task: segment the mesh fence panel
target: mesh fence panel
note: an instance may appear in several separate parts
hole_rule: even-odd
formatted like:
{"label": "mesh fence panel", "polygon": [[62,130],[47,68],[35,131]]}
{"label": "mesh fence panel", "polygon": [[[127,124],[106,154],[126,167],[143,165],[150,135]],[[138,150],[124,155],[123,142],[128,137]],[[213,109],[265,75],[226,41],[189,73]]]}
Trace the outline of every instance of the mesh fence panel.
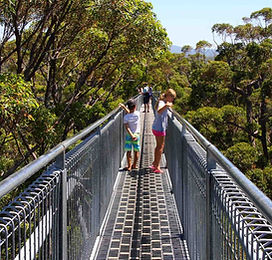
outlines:
{"label": "mesh fence panel", "polygon": [[179,212],[190,254],[191,259],[272,259],[272,250],[271,245],[272,231],[272,227],[250,199],[245,194],[245,193],[223,168],[217,162],[215,169],[208,171],[206,150],[198,143],[191,133],[185,131],[185,127],[174,117],[169,120],[167,135],[165,152],[174,192]]}
{"label": "mesh fence panel", "polygon": [[11,203],[0,212],[0,259],[58,259],[59,251],[58,237],[59,231],[59,223],[60,213],[59,209],[60,187],[60,176],[59,172],[54,171],[52,172],[46,172],[32,184]]}
{"label": "mesh fence panel", "polygon": [[118,171],[123,153],[123,136],[124,132],[123,119],[123,113],[119,113],[95,133],[90,140],[85,142],[75,153],[71,153],[67,160],[68,178],[68,259],[85,259],[89,257],[96,238],[99,234],[101,224],[105,215],[111,195],[112,190]]}
{"label": "mesh fence panel", "polygon": [[[96,239],[99,233],[111,196],[112,191],[124,151],[124,136],[125,132],[123,122],[124,111],[117,111],[109,118],[103,121],[101,125],[92,132],[65,155],[65,163],[62,170],[58,166],[58,158],[46,171],[22,193],[4,208],[0,213],[0,259],[61,259],[66,254],[68,259],[87,259],[90,255]],[[139,96],[136,101],[139,108],[142,100]],[[62,207],[64,203],[67,208],[67,217]],[[67,227],[61,228],[67,219]],[[67,173],[67,179],[63,180]],[[67,232],[67,242],[65,237]]]}

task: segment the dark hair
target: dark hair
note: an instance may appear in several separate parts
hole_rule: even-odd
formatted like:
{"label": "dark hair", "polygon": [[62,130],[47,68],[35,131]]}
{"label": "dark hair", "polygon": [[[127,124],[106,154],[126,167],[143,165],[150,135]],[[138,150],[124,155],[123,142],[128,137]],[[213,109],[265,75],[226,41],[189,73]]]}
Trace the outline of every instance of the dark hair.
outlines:
{"label": "dark hair", "polygon": [[136,104],[134,100],[132,99],[130,99],[129,101],[128,99],[127,106],[129,110],[133,110],[136,106]]}

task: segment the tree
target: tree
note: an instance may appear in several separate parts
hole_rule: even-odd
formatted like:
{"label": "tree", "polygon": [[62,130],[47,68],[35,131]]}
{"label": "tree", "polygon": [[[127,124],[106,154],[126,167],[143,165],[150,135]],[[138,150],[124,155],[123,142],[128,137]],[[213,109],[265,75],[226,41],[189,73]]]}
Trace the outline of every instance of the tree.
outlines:
{"label": "tree", "polygon": [[211,48],[213,46],[208,42],[203,40],[198,42],[197,41],[196,47],[196,51],[203,51],[207,48]]}
{"label": "tree", "polygon": [[181,48],[181,53],[182,51],[185,55],[189,55],[187,54],[189,53],[192,51],[192,47],[190,45],[186,45]]}
{"label": "tree", "polygon": [[229,36],[233,43],[233,38],[231,37],[233,32],[233,26],[229,24],[225,23],[221,23],[223,24],[217,24],[213,25],[212,29],[213,37],[214,42],[216,43],[215,39],[215,35],[217,34],[221,36],[221,40],[222,42],[226,42],[226,41]]}
{"label": "tree", "polygon": [[[268,114],[267,106],[269,98],[271,95],[270,87],[269,72],[264,71],[264,67],[269,66],[267,63],[271,57],[271,40],[268,39],[269,36],[268,29],[271,23],[270,17],[272,13],[270,8],[251,13],[250,19],[244,19],[246,25],[238,26],[229,34],[234,36],[241,43],[224,43],[218,48],[219,54],[216,59],[226,61],[233,72],[233,79],[231,84],[229,84],[229,89],[238,96],[239,105],[244,105],[246,108],[247,126],[245,130],[251,143],[254,144],[256,139],[260,140],[262,144],[264,156],[267,164],[269,162],[270,158],[268,151],[268,140],[267,136],[268,126]],[[227,26],[222,26],[216,25],[213,30],[220,34],[225,34]]]}
{"label": "tree", "polygon": [[20,76],[5,74],[0,76],[0,126],[1,124],[0,133],[1,131],[0,140],[0,145],[1,157],[0,166],[1,176],[3,176],[6,168],[12,167],[13,160],[18,162],[14,163],[21,165],[22,159],[26,160],[31,156],[35,159],[37,158],[35,151],[37,150],[37,146],[32,146],[28,140],[28,131],[25,131],[27,125],[33,123],[35,120],[33,115],[35,110],[38,108],[38,104],[32,93],[30,84],[24,81]]}
{"label": "tree", "polygon": [[[2,68],[3,64],[12,56],[16,53],[16,70],[17,74],[23,73],[28,82],[34,75],[45,58],[54,43],[56,35],[59,31],[63,30],[63,24],[62,24],[70,9],[72,4],[72,0],[61,0],[45,1],[37,0],[25,1],[21,0],[15,1],[3,0],[1,3],[1,23],[4,32],[3,39],[0,46],[1,55],[0,68]],[[15,37],[15,44],[8,51],[5,47],[7,43],[7,40]]]}
{"label": "tree", "polygon": [[225,151],[225,156],[231,160],[242,172],[246,172],[254,167],[255,163],[257,162],[258,156],[255,149],[249,144],[245,142],[240,142],[242,143],[237,143],[231,147],[227,149],[226,153]]}
{"label": "tree", "polygon": [[[35,148],[35,157],[43,153],[51,146],[64,139],[72,133],[78,131],[106,113],[118,104],[124,98],[129,98],[125,95],[135,92],[123,88],[130,88],[129,80],[134,77],[134,68],[138,69],[140,73],[145,70],[144,63],[158,57],[168,49],[170,43],[164,30],[152,10],[152,5],[141,0],[104,0],[100,1],[82,0],[23,1],[3,0],[0,4],[2,8],[0,12],[0,24],[3,34],[0,44],[0,66],[3,72],[8,71],[18,75],[28,86],[31,95],[39,105],[38,109],[32,111],[31,115],[34,120],[23,125],[23,132],[27,134],[27,138],[17,137],[18,144],[13,155],[21,154],[25,164],[29,158],[24,155],[28,152],[27,145],[30,149]],[[15,162],[15,158],[11,158],[10,165]],[[23,141],[26,145],[22,146]]]}

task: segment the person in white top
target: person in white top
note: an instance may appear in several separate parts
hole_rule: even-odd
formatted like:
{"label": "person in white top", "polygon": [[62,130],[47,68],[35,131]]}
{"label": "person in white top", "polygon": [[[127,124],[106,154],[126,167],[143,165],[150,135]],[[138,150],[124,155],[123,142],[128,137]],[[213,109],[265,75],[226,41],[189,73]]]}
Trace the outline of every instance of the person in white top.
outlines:
{"label": "person in white top", "polygon": [[149,102],[151,95],[150,97],[149,86],[148,88],[147,83],[145,83],[145,87],[143,89],[142,95],[143,95],[144,111],[145,113],[146,111],[149,112]]}
{"label": "person in white top", "polygon": [[[136,111],[136,104],[134,100],[129,100],[127,103],[127,108],[125,105],[121,104],[120,105],[127,113],[124,117],[124,125],[127,131],[127,132],[125,140],[125,150],[127,153],[127,161],[128,165],[126,168],[129,172],[132,169],[137,169],[137,164],[139,156],[140,146],[140,115],[139,111]],[[132,163],[132,149],[134,152],[134,160],[132,165]]]}

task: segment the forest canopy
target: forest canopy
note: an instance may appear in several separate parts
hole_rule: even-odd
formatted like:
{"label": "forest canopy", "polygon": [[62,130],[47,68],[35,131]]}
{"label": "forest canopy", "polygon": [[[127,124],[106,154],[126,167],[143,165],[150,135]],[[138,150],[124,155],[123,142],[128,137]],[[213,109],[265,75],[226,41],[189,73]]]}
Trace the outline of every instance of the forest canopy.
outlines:
{"label": "forest canopy", "polygon": [[96,120],[115,107],[121,101],[137,93],[137,86],[145,80],[144,68],[148,59],[157,58],[170,47],[166,32],[152,11],[152,5],[141,0],[27,0],[0,0],[0,25],[1,29],[0,46],[0,153],[0,174],[2,179],[32,160],[43,154],[50,148]]}
{"label": "forest canopy", "polygon": [[176,90],[178,97],[175,102],[175,109],[189,120],[202,134],[214,144],[266,193],[272,198],[272,86],[272,8],[264,8],[243,18],[243,25],[233,26],[226,23],[215,24],[211,29],[216,39],[217,52],[214,58],[205,57],[205,50],[213,45],[209,42],[200,40],[195,47],[186,45],[181,48],[181,53],[175,54],[169,52],[170,42],[164,29],[152,11],[152,5],[141,0],[0,0],[0,180],[41,155],[58,143],[82,129],[107,113],[123,101],[135,94],[143,82],[147,82],[155,90],[161,91],[170,87]]}

